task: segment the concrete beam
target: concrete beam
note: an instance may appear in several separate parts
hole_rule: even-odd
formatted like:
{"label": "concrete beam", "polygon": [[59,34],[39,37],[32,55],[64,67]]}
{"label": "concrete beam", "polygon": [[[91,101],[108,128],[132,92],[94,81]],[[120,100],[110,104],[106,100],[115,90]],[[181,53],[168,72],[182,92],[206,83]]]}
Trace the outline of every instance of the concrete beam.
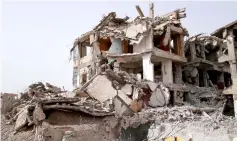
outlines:
{"label": "concrete beam", "polygon": [[137,5],[136,7],[137,11],[141,17],[144,17],[144,15],[140,7]]}
{"label": "concrete beam", "polygon": [[183,34],[183,29],[178,27],[176,27],[173,25],[171,25],[170,28],[172,32],[179,34]]}
{"label": "concrete beam", "polygon": [[154,3],[150,3],[149,8],[150,18],[154,19]]}
{"label": "concrete beam", "polygon": [[160,49],[156,48],[154,48],[152,49],[153,55],[156,55],[154,56],[158,57],[171,60],[175,62],[187,62],[187,61],[186,57],[184,57],[170,53],[171,52],[164,51]]}

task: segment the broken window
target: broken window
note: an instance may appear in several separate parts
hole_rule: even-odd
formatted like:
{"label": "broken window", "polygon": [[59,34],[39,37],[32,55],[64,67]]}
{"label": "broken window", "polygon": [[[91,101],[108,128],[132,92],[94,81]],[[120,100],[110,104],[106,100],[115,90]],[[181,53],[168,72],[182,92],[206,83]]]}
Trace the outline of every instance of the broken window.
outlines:
{"label": "broken window", "polygon": [[125,53],[133,53],[133,46],[129,44],[130,43],[126,40],[123,40],[122,43],[122,52]]}
{"label": "broken window", "polygon": [[[126,40],[122,40],[121,42],[121,39],[115,38],[114,39],[112,38],[114,42],[114,45],[112,45],[111,39],[109,37],[105,39],[104,38],[100,38],[99,41],[100,52],[101,51],[109,51],[109,53],[119,53],[117,54],[126,53],[133,53],[133,46],[128,43],[130,42]],[[111,46],[113,46],[113,47],[112,49]]]}
{"label": "broken window", "polygon": [[121,39],[116,38],[112,37],[110,39],[112,43],[108,51],[109,53],[116,54],[122,54],[122,43]]}
{"label": "broken window", "polygon": [[89,50],[90,47],[89,46],[90,44],[88,40],[85,40],[87,41],[78,44],[78,47],[80,58],[82,58],[88,55],[89,53],[90,55],[90,48]]}
{"label": "broken window", "polygon": [[153,40],[154,46],[162,50],[166,51],[170,51],[169,43],[166,47],[163,43],[163,41],[165,37],[165,34],[161,35],[154,35]]}
{"label": "broken window", "polygon": [[97,41],[99,41],[99,45],[100,51],[108,51],[112,43],[111,42],[109,38],[104,39],[102,38],[101,38]]}
{"label": "broken window", "polygon": [[80,48],[80,58],[84,58],[82,57],[86,56],[86,48],[87,47],[83,46]]}

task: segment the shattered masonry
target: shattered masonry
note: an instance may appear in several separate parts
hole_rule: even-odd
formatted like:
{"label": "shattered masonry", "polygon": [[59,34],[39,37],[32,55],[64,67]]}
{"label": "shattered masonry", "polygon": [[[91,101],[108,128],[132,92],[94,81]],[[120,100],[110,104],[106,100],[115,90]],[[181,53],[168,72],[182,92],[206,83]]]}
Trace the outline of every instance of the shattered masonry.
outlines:
{"label": "shattered masonry", "polygon": [[[200,34],[190,37],[184,42],[184,37],[189,35],[187,30],[181,25],[181,19],[186,17],[185,8],[176,10],[163,16],[154,17],[153,5],[150,5],[150,17],[145,17],[139,6],[136,6],[139,16],[133,20],[128,17],[120,18],[116,17],[116,13],[112,12],[105,16],[97,26],[91,30],[75,40],[74,45],[71,50],[78,55],[74,61],[74,69],[73,84],[76,89],[84,86],[92,77],[105,69],[106,66],[116,72],[121,71],[136,75],[138,79],[148,80],[154,82],[162,82],[172,92],[172,103],[183,103],[185,95],[183,94],[190,90],[190,85],[195,86],[211,88],[216,93],[226,88],[226,94],[236,94],[235,85],[236,69],[235,61],[228,62],[228,49],[232,52],[232,60],[236,60],[234,48],[236,41],[230,39],[236,36],[230,37],[231,33],[236,34],[235,30],[232,31],[232,27],[236,27],[236,21],[227,26],[220,29],[211,35]],[[224,32],[225,37],[216,36]],[[229,49],[232,44],[232,50]]]}
{"label": "shattered masonry", "polygon": [[[237,46],[237,20],[217,30],[210,35],[201,33],[190,38],[187,30],[182,26],[181,19],[186,17],[186,8],[178,9],[162,16],[155,16],[153,2],[149,8],[149,17],[145,16],[140,7],[135,6],[139,15],[134,20],[129,17],[117,18],[115,12],[111,12],[101,20],[99,24],[90,31],[75,40],[73,47],[70,51],[73,55],[73,85],[75,89],[71,92],[64,91],[60,88],[49,83],[38,82],[30,85],[26,91],[20,94],[20,99],[17,95],[1,94],[2,102],[1,110],[8,124],[14,124],[14,138],[20,136],[22,131],[26,132],[33,124],[35,133],[34,137],[28,140],[38,140],[42,139],[46,141],[57,140],[63,141],[76,140],[127,140],[132,141],[143,140],[166,140],[183,137],[187,140],[191,141],[190,133],[194,134],[194,140],[203,140],[203,136],[213,137],[214,140],[220,139],[221,141],[232,140],[236,135],[237,122],[228,116],[237,116],[237,68],[236,64]],[[217,135],[200,135],[199,132],[207,126]],[[170,134],[182,122],[184,131]],[[187,124],[195,123],[204,127],[195,126],[190,128]]]}

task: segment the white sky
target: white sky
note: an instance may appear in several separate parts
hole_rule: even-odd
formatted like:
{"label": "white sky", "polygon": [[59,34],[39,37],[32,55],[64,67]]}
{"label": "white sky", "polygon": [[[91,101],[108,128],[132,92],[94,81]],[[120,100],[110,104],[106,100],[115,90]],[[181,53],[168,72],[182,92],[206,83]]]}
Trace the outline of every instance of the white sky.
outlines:
{"label": "white sky", "polygon": [[[58,86],[63,86],[67,89],[72,89],[72,63],[69,63],[69,51],[75,38],[88,31],[96,25],[100,21],[103,14],[106,14],[112,11],[116,12],[118,16],[123,17],[125,16],[136,17],[138,14],[134,6],[139,4],[145,15],[149,15],[149,2],[126,2],[122,1],[120,2],[3,2],[2,9],[1,30],[2,28],[1,45],[1,83],[1,92],[19,92],[24,90],[29,85],[34,82],[40,81],[52,83]],[[184,25],[188,30],[191,36],[200,32],[211,33],[216,29],[237,19],[237,2],[167,2],[158,1],[154,2],[155,8],[155,15],[161,15],[172,11],[178,8],[186,7],[187,17],[182,20]]]}

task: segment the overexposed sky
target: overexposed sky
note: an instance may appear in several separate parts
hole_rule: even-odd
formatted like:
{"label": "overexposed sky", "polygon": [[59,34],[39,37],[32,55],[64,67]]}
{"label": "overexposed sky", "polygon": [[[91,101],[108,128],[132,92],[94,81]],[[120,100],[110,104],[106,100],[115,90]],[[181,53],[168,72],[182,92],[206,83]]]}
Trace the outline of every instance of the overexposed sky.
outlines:
{"label": "overexposed sky", "polygon": [[[19,92],[24,90],[29,85],[34,82],[41,81],[51,83],[61,87],[63,86],[68,90],[72,89],[72,63],[69,63],[69,51],[75,38],[88,31],[96,25],[101,19],[103,14],[106,14],[113,11],[116,12],[119,17],[126,17],[124,16],[136,17],[138,14],[134,5],[140,5],[145,15],[149,15],[149,2],[127,2],[123,1],[119,2],[62,2],[5,2],[2,3],[1,45],[1,76],[1,92]],[[181,21],[183,21],[183,26],[187,28],[190,34],[193,35],[201,32],[210,33],[216,29],[237,19],[237,2],[178,2],[180,1],[172,2],[158,1],[154,3],[155,11],[155,15],[160,15],[165,14],[179,8],[187,7],[186,8],[187,17]]]}

